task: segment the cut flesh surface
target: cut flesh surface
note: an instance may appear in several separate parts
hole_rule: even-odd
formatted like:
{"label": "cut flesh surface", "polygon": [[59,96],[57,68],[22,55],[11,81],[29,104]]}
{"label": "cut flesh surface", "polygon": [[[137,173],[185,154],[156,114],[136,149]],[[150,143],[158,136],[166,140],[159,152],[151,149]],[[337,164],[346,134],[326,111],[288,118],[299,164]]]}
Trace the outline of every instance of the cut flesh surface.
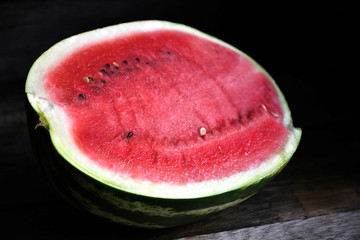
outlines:
{"label": "cut flesh surface", "polygon": [[[151,184],[186,185],[223,179],[256,169],[282,152],[291,138],[291,145],[296,145],[300,134],[294,130],[289,122],[289,111],[281,94],[269,75],[251,59],[239,51],[207,36],[177,29],[162,27],[144,31],[142,30],[89,43],[63,56],[41,72],[43,95],[51,109],[42,107],[41,112],[49,123],[50,131],[57,132],[52,138],[60,138],[59,128],[62,123],[67,131],[63,136],[68,136],[79,154],[92,164],[91,169],[83,169],[90,172],[94,169],[103,169],[106,173],[100,177],[106,183],[113,176]],[[64,115],[57,120],[52,120],[51,114],[46,114],[54,109]],[[63,140],[59,140],[62,151],[69,155]],[[295,149],[291,149],[284,155],[291,155]],[[82,165],[81,160],[73,165]],[[29,90],[30,95],[35,92]]]}

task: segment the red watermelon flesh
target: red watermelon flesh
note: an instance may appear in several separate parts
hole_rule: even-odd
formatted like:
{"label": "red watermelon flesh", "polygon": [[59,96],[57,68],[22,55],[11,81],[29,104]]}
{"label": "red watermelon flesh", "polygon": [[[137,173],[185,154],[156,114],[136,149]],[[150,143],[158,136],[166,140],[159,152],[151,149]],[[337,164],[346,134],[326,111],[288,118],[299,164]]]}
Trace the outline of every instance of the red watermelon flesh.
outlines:
{"label": "red watermelon flesh", "polygon": [[142,32],[85,46],[72,53],[47,73],[45,87],[52,101],[63,109],[71,122],[73,136],[78,147],[95,163],[112,171],[136,179],[159,183],[163,182],[180,184],[218,179],[255,168],[281,150],[288,137],[289,131],[283,124],[284,117],[278,93],[268,75],[247,57],[232,49],[198,36],[174,30],[157,30],[149,32]]}

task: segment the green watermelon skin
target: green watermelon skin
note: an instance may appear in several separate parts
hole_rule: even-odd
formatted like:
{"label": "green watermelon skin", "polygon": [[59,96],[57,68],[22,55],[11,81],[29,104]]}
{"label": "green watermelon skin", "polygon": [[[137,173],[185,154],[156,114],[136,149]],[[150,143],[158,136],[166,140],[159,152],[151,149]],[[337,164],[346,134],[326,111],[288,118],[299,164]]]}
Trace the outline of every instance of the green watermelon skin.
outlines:
{"label": "green watermelon skin", "polygon": [[[130,193],[108,186],[99,182],[80,171],[66,161],[57,151],[52,144],[50,136],[46,127],[39,126],[39,116],[27,101],[26,108],[28,123],[29,133],[34,153],[48,178],[54,187],[61,196],[75,207],[98,216],[103,219],[133,227],[148,228],[152,229],[173,227],[197,221],[217,212],[235,205],[255,194],[280,172],[282,168],[272,174],[260,179],[257,183],[245,187],[221,194],[201,198],[183,199],[171,199],[148,197]],[[284,166],[291,157],[290,155],[288,160],[284,162]]]}

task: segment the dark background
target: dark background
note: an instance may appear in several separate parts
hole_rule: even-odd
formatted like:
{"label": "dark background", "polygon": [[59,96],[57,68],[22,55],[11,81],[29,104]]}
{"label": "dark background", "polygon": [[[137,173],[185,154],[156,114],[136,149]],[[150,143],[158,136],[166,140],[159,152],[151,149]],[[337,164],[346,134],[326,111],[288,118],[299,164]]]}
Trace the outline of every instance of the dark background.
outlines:
{"label": "dark background", "polygon": [[[272,75],[283,92],[291,109],[295,126],[303,129],[303,137],[298,150],[289,166],[289,170],[314,166],[317,174],[326,176],[333,172],[349,177],[350,181],[356,185],[356,191],[359,196],[359,176],[355,165],[359,158],[357,152],[359,144],[359,113],[358,87],[359,78],[355,73],[358,67],[358,58],[356,52],[358,25],[354,6],[331,4],[315,6],[311,4],[263,5],[259,3],[249,4],[231,1],[163,1],[159,0],[105,1],[83,0],[63,1],[0,1],[0,166],[1,175],[0,184],[2,193],[0,199],[1,214],[10,224],[3,229],[18,225],[24,230],[15,234],[34,236],[47,236],[60,231],[61,218],[70,219],[66,227],[74,230],[78,220],[92,226],[96,224],[60,201],[47,184],[32,155],[26,132],[26,122],[23,108],[24,86],[27,74],[33,62],[45,51],[60,40],[85,31],[129,21],[153,19],[166,20],[186,24],[217,37],[233,45],[251,56]],[[107,232],[116,233],[113,228],[105,227]]]}

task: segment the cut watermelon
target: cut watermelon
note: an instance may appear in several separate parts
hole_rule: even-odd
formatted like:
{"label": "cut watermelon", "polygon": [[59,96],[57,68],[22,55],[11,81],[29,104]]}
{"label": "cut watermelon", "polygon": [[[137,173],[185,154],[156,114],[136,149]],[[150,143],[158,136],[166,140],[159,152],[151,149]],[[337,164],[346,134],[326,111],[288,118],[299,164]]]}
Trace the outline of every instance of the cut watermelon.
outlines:
{"label": "cut watermelon", "polygon": [[36,61],[30,71],[26,84],[26,93],[31,106],[29,113],[29,124],[34,146],[50,178],[63,196],[76,206],[113,221],[133,226],[153,228],[170,227],[193,221],[220,210],[237,204],[255,193],[284,167],[296,150],[302,130],[293,127],[289,108],[282,94],[269,74],[244,53],[221,41],[187,26],[161,21],[143,21],[117,25],[77,35],[62,41],[51,48]]}

